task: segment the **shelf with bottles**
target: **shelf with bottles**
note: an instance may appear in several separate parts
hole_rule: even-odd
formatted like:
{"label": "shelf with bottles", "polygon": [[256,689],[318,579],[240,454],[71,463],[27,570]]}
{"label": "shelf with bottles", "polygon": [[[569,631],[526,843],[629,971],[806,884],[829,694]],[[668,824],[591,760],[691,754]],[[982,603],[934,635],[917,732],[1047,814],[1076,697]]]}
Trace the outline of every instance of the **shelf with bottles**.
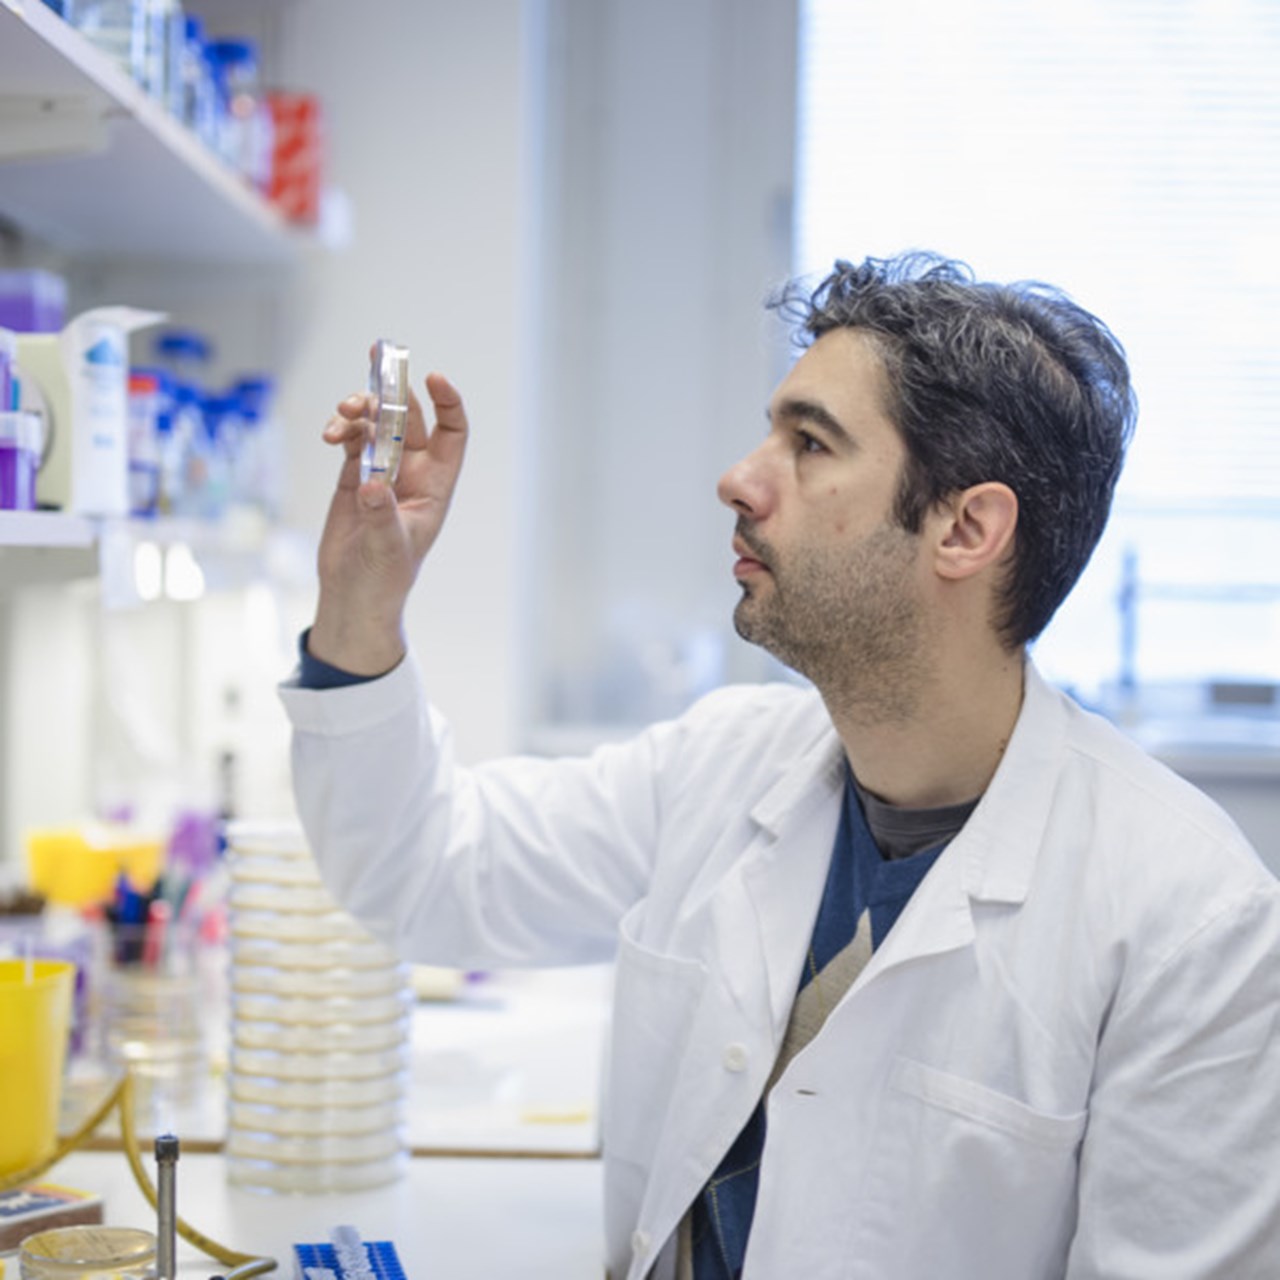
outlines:
{"label": "shelf with bottles", "polygon": [[115,518],[90,518],[57,511],[0,511],[0,599],[25,588],[95,580],[109,607],[129,607],[156,601],[191,602],[212,591],[237,590],[257,581],[286,589],[308,588],[314,575],[314,542],[296,531],[267,522],[258,511],[235,506],[219,521],[167,516]]}
{"label": "shelf with bottles", "polygon": [[295,223],[130,75],[124,67],[40,0],[0,0],[0,191],[0,215],[58,249],[77,255],[220,262],[288,263],[319,242],[318,234]]}

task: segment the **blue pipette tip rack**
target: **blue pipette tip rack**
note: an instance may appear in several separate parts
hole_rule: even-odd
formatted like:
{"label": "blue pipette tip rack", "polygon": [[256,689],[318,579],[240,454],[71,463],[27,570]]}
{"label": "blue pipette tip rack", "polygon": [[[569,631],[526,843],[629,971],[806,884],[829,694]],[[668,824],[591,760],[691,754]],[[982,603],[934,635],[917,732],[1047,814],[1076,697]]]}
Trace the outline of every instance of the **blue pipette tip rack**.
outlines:
{"label": "blue pipette tip rack", "polygon": [[[408,1280],[393,1244],[386,1241],[365,1242],[360,1240],[353,1228],[335,1228],[333,1243],[297,1243],[293,1246],[297,1271],[297,1280],[309,1280],[309,1276],[331,1276],[336,1280]],[[357,1249],[362,1255],[358,1262],[352,1263],[350,1254]]]}

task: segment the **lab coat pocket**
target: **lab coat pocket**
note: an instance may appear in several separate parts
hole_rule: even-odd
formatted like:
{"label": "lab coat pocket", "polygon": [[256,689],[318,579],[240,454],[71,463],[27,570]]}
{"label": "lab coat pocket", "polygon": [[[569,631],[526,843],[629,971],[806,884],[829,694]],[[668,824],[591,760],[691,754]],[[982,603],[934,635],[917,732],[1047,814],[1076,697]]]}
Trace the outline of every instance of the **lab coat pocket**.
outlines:
{"label": "lab coat pocket", "polygon": [[1062,1275],[1075,1219],[1076,1157],[1087,1119],[1085,1112],[1058,1114],[1040,1110],[983,1084],[901,1056],[891,1066],[877,1127],[877,1186],[871,1195],[885,1199],[872,1214],[884,1230],[876,1233],[885,1258],[897,1258],[899,1276],[972,1275],[957,1260],[982,1258],[984,1275],[1036,1280]]}
{"label": "lab coat pocket", "polygon": [[607,1155],[649,1167],[664,1117],[671,1102],[677,1076],[690,1036],[690,1029],[707,972],[704,963],[695,959],[660,952],[636,940],[642,903],[625,916],[620,925],[607,1079],[608,1083],[602,1122],[602,1140]]}
{"label": "lab coat pocket", "polygon": [[906,1058],[899,1058],[893,1068],[890,1081],[893,1088],[941,1110],[1026,1142],[1051,1148],[1074,1148],[1082,1136],[1086,1118],[1085,1112],[1062,1115],[1046,1113],[990,1088]]}

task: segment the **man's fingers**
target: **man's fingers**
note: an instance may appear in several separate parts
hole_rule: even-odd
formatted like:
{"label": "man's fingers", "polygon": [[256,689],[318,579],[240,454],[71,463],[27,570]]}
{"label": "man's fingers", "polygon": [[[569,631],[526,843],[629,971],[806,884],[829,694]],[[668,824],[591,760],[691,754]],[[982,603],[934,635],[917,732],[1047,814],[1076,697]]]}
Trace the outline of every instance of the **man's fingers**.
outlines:
{"label": "man's fingers", "polygon": [[444,375],[433,372],[426,377],[425,386],[432,403],[435,419],[434,426],[428,431],[422,403],[410,388],[405,440],[406,450],[427,451],[432,461],[453,466],[459,465],[469,428],[461,396]]}
{"label": "man's fingers", "polygon": [[435,410],[436,425],[427,444],[434,459],[456,466],[460,463],[469,430],[469,425],[461,396],[445,376],[433,371],[427,376],[425,385]]}

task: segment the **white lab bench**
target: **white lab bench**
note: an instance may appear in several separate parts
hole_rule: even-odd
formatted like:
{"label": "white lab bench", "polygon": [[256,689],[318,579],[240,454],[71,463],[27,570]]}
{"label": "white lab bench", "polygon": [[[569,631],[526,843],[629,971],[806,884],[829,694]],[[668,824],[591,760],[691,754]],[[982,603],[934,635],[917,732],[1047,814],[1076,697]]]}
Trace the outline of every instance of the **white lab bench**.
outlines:
{"label": "white lab bench", "polygon": [[[487,1280],[506,1275],[528,1280],[599,1280],[603,1275],[602,1189],[598,1149],[598,1096],[612,969],[600,967],[498,973],[467,983],[456,999],[423,1002],[415,1008],[407,1144],[414,1154],[401,1180],[370,1191],[327,1194],[282,1194],[230,1186],[220,1148],[225,1132],[225,1079],[213,1071],[196,1101],[175,1109],[166,1125],[139,1123],[142,1156],[155,1180],[150,1134],[170,1128],[182,1143],[176,1178],[178,1211],[197,1232],[238,1251],[268,1254],[281,1261],[279,1275],[293,1279],[293,1244],[328,1242],[331,1227],[349,1223],[366,1241],[390,1240],[410,1280]],[[153,1228],[155,1216],[132,1179],[113,1116],[91,1143],[60,1160],[42,1179],[103,1195],[107,1223]],[[182,1277],[211,1277],[228,1269],[180,1239],[177,1257]]]}
{"label": "white lab bench", "polygon": [[[414,1158],[402,1180],[381,1189],[330,1195],[280,1195],[248,1191],[228,1185],[220,1154],[182,1154],[177,1164],[176,1195],[178,1212],[196,1231],[232,1249],[275,1257],[281,1266],[270,1275],[294,1280],[293,1244],[327,1242],[332,1226],[353,1225],[365,1241],[390,1240],[409,1280],[492,1280],[496,1277],[518,1277],[522,1280],[600,1280],[604,1273],[600,1166],[597,1160],[568,1158]],[[123,1153],[96,1151],[70,1154],[45,1179],[103,1194],[107,1223],[155,1229],[155,1216],[136,1186]],[[180,1238],[176,1254],[181,1277],[211,1277],[227,1269]]]}
{"label": "white lab bench", "polygon": [[[456,998],[419,1002],[412,1015],[412,1047],[405,1140],[412,1154],[434,1156],[592,1157],[599,1147],[599,1089],[609,1015],[611,965],[531,971],[504,971],[466,982]],[[193,1095],[174,1102],[159,1094],[149,1107],[145,1093],[139,1095],[137,1125],[143,1139],[165,1131],[175,1132],[191,1151],[219,1151],[226,1133],[226,1047],[212,1051],[209,1068]],[[64,1101],[63,1134],[73,1132],[103,1096],[111,1081],[92,1074],[75,1082]],[[87,1145],[97,1149],[119,1145],[118,1121],[111,1115]],[[226,1041],[225,1009],[210,1013]]]}

